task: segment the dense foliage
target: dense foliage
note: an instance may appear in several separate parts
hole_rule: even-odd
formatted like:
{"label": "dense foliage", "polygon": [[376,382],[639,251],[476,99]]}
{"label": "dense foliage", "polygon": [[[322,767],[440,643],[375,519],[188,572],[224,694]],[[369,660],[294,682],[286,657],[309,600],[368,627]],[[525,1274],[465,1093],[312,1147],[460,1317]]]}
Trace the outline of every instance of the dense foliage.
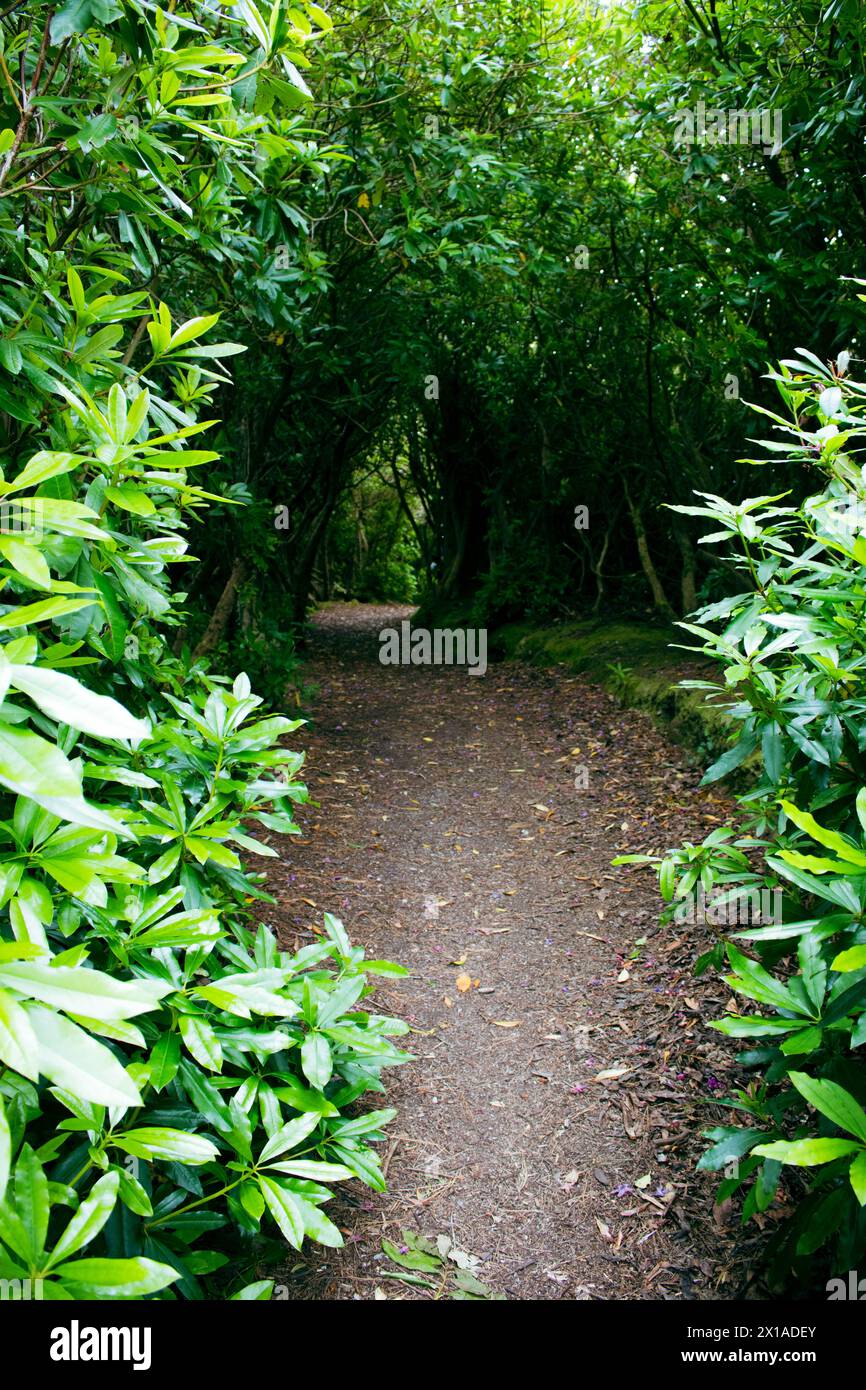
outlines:
{"label": "dense foliage", "polygon": [[231,381],[222,364],[242,346],[209,341],[218,313],[176,320],[169,305],[176,262],[251,265],[241,198],[306,154],[297,136],[300,45],[325,18],[314,4],[288,18],[277,4],[266,25],[255,6],[207,7],[205,31],[193,5],[174,7],[170,17],[149,4],[36,6],[5,18],[2,240],[2,594],[0,672],[0,1280],[44,1298],[270,1296],[272,1280],[245,1281],[248,1271],[268,1253],[268,1229],[298,1249],[305,1237],[336,1246],[343,1236],[323,1210],[332,1183],[351,1178],[383,1186],[373,1143],[392,1112],[345,1113],[357,1096],[382,1089],[381,1069],[405,1058],[389,1039],[407,1026],[364,1009],[369,974],[400,972],[386,962],[367,962],[330,915],[320,942],[286,951],[255,913],[271,900],[243,857],[275,855],[267,837],[297,833],[291,807],[307,795],[297,778],[303,757],[283,745],[299,722],[264,711],[245,674],[224,678],[170,639],[183,620],[184,590],[172,586],[172,567],[190,563],[189,532],[216,496],[195,482],[220,456],[202,443],[214,390]]}
{"label": "dense foliage", "polygon": [[[315,117],[318,155],[298,174],[297,189],[260,189],[247,229],[271,248],[256,279],[225,272],[220,289],[234,332],[250,345],[231,398],[225,457],[267,514],[284,505],[290,524],[274,546],[239,513],[204,556],[202,596],[215,606],[238,556],[282,598],[285,624],[304,615],[309,593],[339,595],[347,494],[376,467],[400,494],[422,558],[417,572],[433,596],[488,622],[608,606],[681,613],[730,589],[730,572],[695,545],[692,523],[659,507],[663,500],[687,503],[693,490],[744,493],[748,398],[772,404],[761,374],[778,343],[799,342],[823,359],[854,343],[862,314],[839,286],[866,231],[863,190],[863,30],[857,5],[805,3],[609,5],[482,0],[460,6],[376,0],[368,5],[331,4],[332,31],[318,48]],[[781,120],[781,145],[682,139],[683,116],[699,105]],[[385,514],[368,539],[383,549],[394,532]],[[588,525],[575,526],[576,506],[588,508]]]}
{"label": "dense foliage", "polygon": [[[857,1268],[866,1257],[866,1071],[861,1050],[866,1042],[866,761],[863,565],[866,561],[866,482],[862,460],[866,421],[866,384],[858,380],[847,351],[827,365],[805,349],[770,373],[782,399],[782,413],[768,411],[775,437],[760,442],[790,469],[795,492],[805,471],[809,495],[797,506],[784,495],[752,497],[733,504],[713,495],[689,511],[711,521],[708,543],[734,546],[729,556],[748,585],[744,592],[704,608],[685,628],[700,641],[697,649],[723,666],[723,683],[691,682],[725,701],[737,729],[733,743],[705,775],[712,782],[740,767],[750,770],[738,838],[730,828],[715,830],[701,845],[683,847],[658,865],[669,917],[700,886],[713,902],[727,938],[699,963],[702,969],[728,962],[730,988],[744,1002],[712,1026],[731,1037],[754,1040],[740,1059],[756,1078],[719,1105],[741,1112],[741,1123],[715,1127],[701,1167],[725,1172],[718,1198],[743,1195],[743,1220],[766,1211],[780,1195],[797,1198],[772,1246],[779,1278],[794,1269],[807,1279],[817,1250],[835,1273]],[[767,923],[734,909],[756,892],[779,890],[780,908]],[[790,1175],[792,1169],[807,1170],[805,1190]]]}
{"label": "dense foliage", "polygon": [[[352,582],[371,595],[413,584],[486,622],[608,606],[682,613],[730,588],[730,573],[693,546],[693,527],[658,504],[744,486],[745,398],[771,403],[760,378],[774,343],[796,340],[823,359],[855,343],[860,313],[839,289],[866,228],[863,188],[863,34],[857,5],[807,3],[598,5],[580,0],[480,0],[465,6],[382,0],[363,6],[178,5],[163,16],[156,5],[70,2],[56,13],[30,112],[21,112],[15,68],[28,34],[32,77],[46,5],[30,4],[2,20],[8,52],[0,87],[7,146],[0,185],[10,247],[29,259],[18,209],[26,200],[28,235],[42,236],[48,274],[66,251],[132,273],[130,289],[170,298],[177,320],[220,311],[225,335],[248,346],[222,399],[210,483],[246,507],[219,505],[196,547],[201,557],[183,635],[194,650],[239,652],[254,678],[271,677],[268,650],[286,651],[311,597],[338,595]],[[682,131],[699,107],[767,119],[771,143]],[[389,504],[361,508],[369,551],[352,554],[346,523],[373,472],[394,492]],[[21,425],[22,397],[13,355],[0,384]],[[193,360],[181,400],[201,404],[208,383]],[[86,60],[87,90],[67,74]],[[575,526],[575,507],[587,507],[589,524]],[[131,359],[145,367],[146,338]]]}
{"label": "dense foliage", "polygon": [[[292,954],[262,925],[268,894],[242,856],[269,857],[271,836],[293,833],[301,757],[284,745],[298,723],[267,712],[251,687],[279,704],[296,669],[291,644],[313,598],[425,599],[481,624],[616,607],[668,617],[704,606],[689,630],[722,665],[742,732],[707,776],[764,768],[742,800],[744,823],[667,857],[659,872],[672,903],[698,883],[730,893],[782,886],[784,915],[727,943],[731,987],[774,1013],[722,1020],[722,1030],[759,1039],[745,1059],[762,1077],[736,1100],[751,1124],[717,1129],[705,1167],[739,1163],[722,1192],[748,1184],[744,1215],[767,1210],[791,1166],[814,1167],[814,1183],[778,1242],[780,1262],[795,1265],[826,1244],[840,1268],[864,1249],[863,1044],[866,779],[860,685],[864,490],[856,454],[864,391],[855,378],[862,308],[841,282],[865,233],[863,16],[849,0],[597,4],[592,0],[473,0],[473,4],[258,0],[27,0],[0,11],[0,609],[0,1097],[0,1279],[44,1278],[49,1295],[234,1292],[260,1247],[242,1243],[272,1218],[288,1241],[340,1239],[322,1210],[329,1178],[382,1183],[371,1145],[387,1112],[345,1113],[402,1054],[389,1039],[404,1027],[364,1009],[368,974],[398,967],[364,960],[330,916],[321,942]],[[788,433],[770,443],[762,498],[728,504],[746,491],[747,397]],[[695,546],[695,517],[705,517],[746,556]],[[766,382],[769,343],[804,345]],[[775,411],[774,378],[790,417]]]}

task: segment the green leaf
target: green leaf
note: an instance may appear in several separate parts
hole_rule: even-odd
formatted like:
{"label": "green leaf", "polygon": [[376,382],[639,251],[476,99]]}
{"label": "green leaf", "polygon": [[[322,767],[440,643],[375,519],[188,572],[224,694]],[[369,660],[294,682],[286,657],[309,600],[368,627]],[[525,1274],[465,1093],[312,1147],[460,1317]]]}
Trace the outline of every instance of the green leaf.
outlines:
{"label": "green leaf", "polygon": [[296,1147],[318,1127],[321,1117],[317,1112],[304,1114],[286,1123],[268,1140],[258,1159],[259,1164],[265,1163]]}
{"label": "green leaf", "polygon": [[34,1082],[39,1078],[39,1056],[37,1039],[26,1013],[14,997],[5,991],[0,990],[0,1061]]}
{"label": "green leaf", "polygon": [[7,1186],[11,1169],[11,1134],[3,1101],[0,1097],[0,1204],[2,1204]]}
{"label": "green leaf", "polygon": [[123,1108],[140,1105],[142,1101],[138,1088],[108,1048],[96,1042],[82,1029],[64,1017],[40,1005],[26,1005],[26,1013],[37,1039],[39,1071],[60,1086],[86,1101]]}
{"label": "green leaf", "polygon": [[377,1156],[372,1150],[335,1143],[333,1147],[333,1154],[343,1165],[351,1169],[360,1180],[376,1191],[384,1191],[386,1185]]}
{"label": "green leaf", "polygon": [[789,1075],[792,1083],[808,1102],[838,1126],[866,1142],[866,1113],[853,1097],[839,1085],[829,1080],[813,1078],[804,1073],[792,1071]]}
{"label": "green leaf", "polygon": [[862,867],[866,867],[866,854],[852,846],[839,833],[823,828],[810,813],[801,811],[789,801],[781,799],[779,804],[790,820],[817,842],[836,851],[841,858]]}
{"label": "green leaf", "polygon": [[735,745],[714,762],[704,775],[701,781],[701,785],[709,784],[726,776],[746,760],[754,750],[757,744],[757,737],[753,735],[743,735]]}
{"label": "green leaf", "polygon": [[260,1175],[259,1180],[260,1189],[270,1212],[288,1243],[296,1249],[300,1249],[304,1235],[304,1223],[302,1211],[294,1196],[287,1190],[265,1175]]}
{"label": "green leaf", "polygon": [[51,585],[51,574],[46,560],[36,546],[9,536],[0,536],[0,553],[16,571],[38,588],[49,589]]}
{"label": "green leaf", "polygon": [[168,346],[170,351],[181,346],[209,331],[217,322],[221,315],[217,313],[204,316],[199,316],[189,320],[178,328],[172,335]]}
{"label": "green leaf", "polygon": [[717,1171],[724,1168],[732,1159],[741,1157],[753,1149],[766,1131],[747,1129],[738,1129],[723,1138],[703,1153],[696,1166],[698,1171]]}
{"label": "green leaf", "polygon": [[320,1092],[306,1087],[294,1077],[287,1075],[282,1078],[280,1086],[275,1087],[275,1093],[279,1099],[285,1101],[295,1109],[304,1112],[313,1111],[322,1116],[335,1116],[339,1114],[338,1108]]}
{"label": "green leaf", "polygon": [[849,1170],[849,1179],[858,1201],[861,1206],[866,1206],[866,1152],[858,1155],[853,1161]]}
{"label": "green leaf", "polygon": [[0,985],[11,986],[21,993],[69,1012],[103,1020],[127,1019],[158,1008],[158,999],[170,992],[172,987],[168,984],[156,981],[121,981],[103,972],[84,968],[46,965],[39,961],[0,963]]}
{"label": "green leaf", "polygon": [[822,942],[814,933],[807,932],[800,937],[798,945],[798,957],[804,989],[816,1012],[819,1012],[825,995],[827,978],[827,968],[821,953]]}
{"label": "green leaf", "polygon": [[385,960],[374,960],[363,961],[363,971],[367,974],[394,977],[407,977],[410,973],[408,969],[396,963]]}
{"label": "green leaf", "polygon": [[78,454],[60,451],[39,451],[31,457],[21,472],[0,490],[7,496],[26,488],[35,487],[52,478],[66,474],[82,466],[85,462],[84,457]]}
{"label": "green leaf", "polygon": [[733,1037],[767,1036],[787,1033],[801,1026],[797,1020],[768,1019],[758,1016],[729,1016],[724,1019],[710,1022],[709,1027]]}
{"label": "green leaf", "polygon": [[115,1171],[104,1174],[94,1185],[75,1213],[53,1248],[46,1269],[60,1261],[65,1260],[93,1239],[105,1225],[116,1204],[121,1176]]}
{"label": "green leaf", "polygon": [[218,1072],[222,1071],[223,1059],[222,1049],[212,1027],[203,1019],[183,1014],[179,1021],[180,1030],[185,1046],[197,1061],[208,1070]]}
{"label": "green leaf", "polygon": [[311,1085],[320,1090],[324,1089],[330,1079],[333,1068],[333,1062],[328,1040],[320,1034],[313,1032],[306,1036],[301,1049],[301,1061],[304,1074]]}
{"label": "green leaf", "polygon": [[63,1286],[78,1299],[141,1299],[168,1286],[181,1277],[178,1271],[169,1266],[141,1256],[128,1259],[84,1259],[63,1264],[53,1269],[53,1276],[62,1280]]}
{"label": "green leaf", "polygon": [[852,972],[860,969],[866,965],[866,945],[859,945],[840,952],[831,963],[831,970],[843,973]]}
{"label": "green leaf", "polygon": [[92,692],[80,682],[58,671],[34,666],[13,665],[9,674],[12,686],[26,694],[51,718],[99,738],[129,740],[137,743],[149,736],[148,722],[135,718],[115,700]]}
{"label": "green leaf", "polygon": [[342,922],[336,917],[329,913],[324,913],[324,920],[325,930],[329,939],[334,942],[342,956],[349,956],[351,952],[351,944]]}
{"label": "green leaf", "polygon": [[184,1058],[180,1063],[179,1071],[182,1084],[194,1106],[205,1119],[222,1134],[229,1134],[234,1127],[231,1112],[214,1085],[199,1069]]}
{"label": "green leaf", "polygon": [[12,1189],[15,1211],[26,1233],[29,1247],[35,1262],[44,1248],[48,1225],[50,1205],[47,1179],[41,1163],[30,1146],[25,1144],[15,1168]]}
{"label": "green leaf", "polygon": [[803,1015],[809,1016],[809,1010],[794,995],[791,990],[774,977],[758,963],[737,950],[734,946],[729,945],[727,949],[728,956],[736,972],[734,976],[725,977],[728,984],[736,991],[749,997],[783,1010]]}
{"label": "green leaf", "polygon": [[383,1251],[391,1260],[403,1268],[411,1270],[417,1270],[435,1273],[442,1269],[443,1262],[441,1258],[418,1250],[412,1250],[402,1251],[390,1241],[383,1239],[381,1243]]}
{"label": "green leaf", "polygon": [[35,798],[81,797],[81,786],[79,777],[60,749],[34,733],[17,729],[0,721],[0,782],[13,792]]}
{"label": "green leaf", "polygon": [[852,1141],[830,1138],[815,1138],[790,1142],[778,1141],[756,1147],[752,1152],[756,1155],[772,1159],[795,1166],[814,1166],[826,1163],[858,1151],[860,1146]]}
{"label": "green leaf", "polygon": [[117,1173],[119,1180],[119,1196],[124,1205],[137,1215],[148,1217],[153,1215],[153,1208],[147,1193],[140,1182],[124,1169],[117,1168],[110,1170]]}
{"label": "green leaf", "polygon": [[341,1120],[329,1127],[334,1136],[342,1140],[359,1137],[382,1129],[395,1118],[397,1112],[393,1107],[370,1112],[366,1114],[347,1121]]}
{"label": "green leaf", "polygon": [[[23,361],[21,351],[11,338],[2,338],[0,342],[0,363],[12,376],[20,373]],[[7,127],[0,134],[0,153],[5,153],[11,143],[14,143],[14,131]]]}
{"label": "green leaf", "polygon": [[177,1034],[165,1032],[158,1040],[154,1046],[148,1062],[150,1081],[155,1090],[160,1091],[170,1084],[177,1072],[180,1060],[180,1041]]}
{"label": "green leaf", "polygon": [[130,484],[109,486],[105,490],[105,496],[123,510],[129,513],[140,516],[153,516],[156,511],[156,506],[144,489]]}
{"label": "green leaf", "polygon": [[338,1228],[324,1213],[318,1206],[296,1193],[294,1198],[302,1216],[305,1233],[320,1244],[330,1248],[341,1248],[344,1244],[344,1239]]}
{"label": "green leaf", "polygon": [[93,598],[67,599],[60,597],[53,597],[35,603],[17,606],[0,618],[0,630],[9,630],[68,615],[84,607],[93,606]]}
{"label": "green leaf", "polygon": [[222,934],[218,919],[212,911],[199,910],[176,914],[164,920],[158,925],[136,934],[134,941],[135,947],[151,949],[161,947],[188,948],[218,939]]}
{"label": "green leaf", "polygon": [[288,1160],[268,1164],[269,1168],[292,1176],[313,1181],[324,1182],[345,1180],[355,1177],[354,1173],[343,1165],[324,1162],[310,1161],[298,1159],[294,1161]]}
{"label": "green leaf", "polygon": [[176,1129],[156,1127],[141,1127],[114,1134],[111,1142],[125,1151],[146,1160],[162,1159],[194,1166],[210,1162],[219,1156],[217,1146],[211,1141],[199,1135]]}
{"label": "green leaf", "polygon": [[664,859],[659,867],[659,888],[664,901],[669,902],[673,900],[675,888],[676,866],[672,859]]}

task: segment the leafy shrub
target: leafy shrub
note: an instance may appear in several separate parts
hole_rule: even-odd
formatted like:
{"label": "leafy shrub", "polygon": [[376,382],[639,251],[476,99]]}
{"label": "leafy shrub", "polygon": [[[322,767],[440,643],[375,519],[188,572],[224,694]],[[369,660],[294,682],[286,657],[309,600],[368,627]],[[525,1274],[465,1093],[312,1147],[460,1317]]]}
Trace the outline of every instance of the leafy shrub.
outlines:
{"label": "leafy shrub", "polygon": [[[293,141],[294,109],[310,96],[293,60],[314,28],[301,9],[274,9],[266,26],[255,5],[216,8],[206,33],[196,6],[44,4],[4,13],[4,50],[28,94],[24,106],[0,96],[0,245],[4,291],[0,312],[0,423],[4,446],[0,503],[0,1292],[40,1282],[45,1298],[269,1297],[270,1280],[241,1288],[247,1265],[270,1256],[268,1231],[297,1248],[305,1237],[339,1245],[341,1234],[323,1211],[334,1183],[351,1177],[382,1187],[374,1147],[391,1112],[346,1113],[361,1094],[382,1091],[381,1069],[406,1058],[390,1040],[406,1026],[365,1010],[369,976],[400,968],[366,960],[330,915],[321,940],[290,953],[256,917],[270,900],[260,873],[246,869],[241,855],[274,856],[265,836],[296,833],[292,806],[307,795],[297,778],[303,757],[284,745],[300,723],[265,711],[244,673],[229,681],[168,643],[185,624],[185,589],[170,578],[190,564],[188,528],[217,499],[195,480],[219,458],[197,438],[216,422],[203,418],[239,344],[205,342],[220,314],[203,313],[178,324],[152,288],[169,265],[174,282],[216,284],[213,266],[265,260],[239,194],[291,159],[316,161],[315,149]],[[330,27],[326,14],[311,5],[316,26]]]}
{"label": "leafy shrub", "polygon": [[[333,1246],[343,1238],[322,1210],[333,1182],[354,1177],[378,1189],[384,1184],[373,1148],[391,1111],[348,1118],[344,1109],[368,1089],[381,1090],[381,1069],[406,1058],[389,1039],[407,1027],[362,1008],[370,974],[401,972],[352,948],[339,921],[326,916],[326,938],[293,954],[280,950],[270,929],[251,921],[250,904],[269,900],[258,875],[244,871],[239,850],[266,857],[276,852],[251,831],[297,833],[291,805],[307,796],[296,777],[303,758],[280,743],[300,722],[262,712],[245,674],[230,683],[197,667],[182,670],[165,641],[180,600],[168,587],[168,565],[185,560],[184,515],[208,498],[189,476],[213,454],[185,446],[202,425],[153,433],[148,389],[127,393],[115,381],[101,404],[81,385],[51,426],[49,444],[1,487],[28,526],[0,539],[5,585],[0,666],[6,694],[0,712],[0,784],[4,789],[0,846],[0,1060],[0,1278],[42,1280],[45,1297],[137,1297],[168,1289],[196,1299],[228,1261],[227,1242],[256,1233],[266,1215],[294,1248],[307,1236]],[[155,356],[172,357],[213,324],[205,319],[174,328],[163,304],[152,326]],[[70,271],[71,294],[85,293]]]}
{"label": "leafy shrub", "polygon": [[780,908],[769,922],[752,919],[700,960],[699,968],[728,963],[727,983],[748,1007],[710,1025],[729,1036],[755,1040],[739,1059],[756,1079],[719,1104],[747,1116],[747,1123],[714,1127],[700,1168],[726,1171],[718,1199],[742,1194],[744,1221],[768,1209],[777,1198],[783,1171],[798,1199],[773,1242],[774,1272],[810,1271],[809,1258],[820,1249],[834,1271],[854,1268],[866,1258],[866,1072],[860,1050],[866,1042],[866,650],[863,577],[866,564],[866,471],[858,461],[866,428],[866,385],[850,378],[848,353],[829,366],[802,348],[773,373],[786,414],[769,413],[777,437],[760,442],[779,458],[806,471],[807,487],[820,474],[823,485],[797,506],[777,496],[755,497],[736,505],[704,494],[705,506],[676,508],[708,519],[714,528],[705,543],[731,542],[748,589],[705,608],[683,627],[700,641],[697,649],[724,667],[724,682],[685,682],[724,699],[737,737],[703,778],[710,783],[741,767],[751,769],[751,786],[740,798],[742,836],[728,828],[714,831],[700,846],[685,846],[656,862],[668,918],[701,886],[742,926],[732,907],[760,890],[778,893]]}

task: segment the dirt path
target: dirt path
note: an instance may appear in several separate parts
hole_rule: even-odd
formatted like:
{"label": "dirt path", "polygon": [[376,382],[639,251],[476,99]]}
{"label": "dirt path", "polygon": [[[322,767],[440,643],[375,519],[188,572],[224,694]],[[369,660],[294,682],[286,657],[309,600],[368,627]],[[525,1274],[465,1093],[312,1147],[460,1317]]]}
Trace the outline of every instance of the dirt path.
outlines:
{"label": "dirt path", "polygon": [[[649,876],[609,866],[614,853],[665,847],[724,822],[727,807],[719,792],[696,791],[697,776],[643,714],[625,710],[591,682],[513,664],[492,665],[482,679],[455,668],[381,666],[377,634],[410,611],[332,604],[318,616],[308,677],[318,685],[314,727],[307,731],[307,778],[316,806],[300,807],[304,839],[282,843],[283,862],[270,878],[279,903],[273,917],[286,943],[305,942],[324,908],[337,912],[370,954],[403,962],[412,974],[378,990],[378,1007],[409,1019],[415,1063],[387,1074],[388,1100],[399,1108],[386,1146],[389,1192],[381,1196],[360,1188],[331,1209],[351,1236],[342,1252],[317,1248],[288,1275],[293,1298],[430,1298],[430,1291],[382,1277],[396,1268],[381,1252],[382,1236],[400,1245],[402,1230],[447,1237],[478,1260],[477,1277],[510,1299],[741,1297],[745,1250],[734,1246],[723,1213],[712,1214],[713,1177],[693,1173],[697,1126],[724,1123],[724,1112],[703,1105],[725,1082],[731,1054],[698,1017],[717,1016],[725,1001],[716,984],[696,984],[690,966],[707,941],[656,929],[656,897]],[[579,766],[589,769],[586,790],[574,787]]]}

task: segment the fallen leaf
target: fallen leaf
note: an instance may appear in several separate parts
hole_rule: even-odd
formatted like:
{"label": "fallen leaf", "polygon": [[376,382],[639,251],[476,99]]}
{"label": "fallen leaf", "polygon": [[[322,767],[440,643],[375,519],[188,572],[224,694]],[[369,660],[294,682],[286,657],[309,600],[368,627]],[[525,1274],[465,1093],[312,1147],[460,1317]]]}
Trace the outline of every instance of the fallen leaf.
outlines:
{"label": "fallen leaf", "polygon": [[469,991],[472,987],[472,979],[467,973],[461,973],[456,979],[455,983],[457,990],[461,992],[461,993]]}

